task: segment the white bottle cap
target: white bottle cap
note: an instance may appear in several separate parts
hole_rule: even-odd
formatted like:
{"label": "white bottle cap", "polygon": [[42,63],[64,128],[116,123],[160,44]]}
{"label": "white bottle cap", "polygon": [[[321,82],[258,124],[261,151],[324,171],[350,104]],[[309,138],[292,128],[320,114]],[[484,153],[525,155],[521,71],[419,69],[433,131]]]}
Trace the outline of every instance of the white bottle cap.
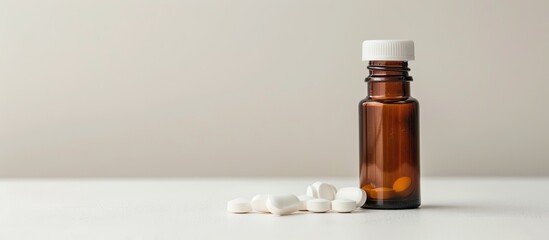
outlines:
{"label": "white bottle cap", "polygon": [[414,42],[410,40],[367,40],[363,42],[362,53],[362,61],[373,61],[377,60],[384,61],[405,61],[414,60]]}

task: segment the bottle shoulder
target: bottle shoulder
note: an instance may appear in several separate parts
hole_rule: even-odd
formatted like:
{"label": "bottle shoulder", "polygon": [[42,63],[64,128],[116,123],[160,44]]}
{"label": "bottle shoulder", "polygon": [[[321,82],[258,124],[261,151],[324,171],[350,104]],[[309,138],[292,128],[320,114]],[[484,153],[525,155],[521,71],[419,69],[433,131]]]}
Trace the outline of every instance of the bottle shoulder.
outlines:
{"label": "bottle shoulder", "polygon": [[391,100],[376,100],[369,97],[366,97],[366,98],[360,101],[359,105],[369,105],[376,104],[374,105],[381,104],[411,104],[418,105],[419,103],[419,101],[415,98],[411,97],[405,98],[407,99]]}

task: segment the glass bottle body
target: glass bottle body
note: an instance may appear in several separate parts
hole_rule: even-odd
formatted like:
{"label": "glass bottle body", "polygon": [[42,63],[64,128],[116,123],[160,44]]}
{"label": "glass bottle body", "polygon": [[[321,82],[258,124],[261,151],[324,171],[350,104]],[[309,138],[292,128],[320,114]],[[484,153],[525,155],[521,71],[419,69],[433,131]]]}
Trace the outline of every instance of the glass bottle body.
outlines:
{"label": "glass bottle body", "polygon": [[420,177],[419,154],[419,102],[410,96],[410,84],[411,78],[407,74],[407,62],[385,62],[370,62],[370,75],[368,79],[368,97],[360,102],[359,106],[360,150],[360,187],[367,192],[368,199],[363,208],[396,209],[417,208],[420,204]]}

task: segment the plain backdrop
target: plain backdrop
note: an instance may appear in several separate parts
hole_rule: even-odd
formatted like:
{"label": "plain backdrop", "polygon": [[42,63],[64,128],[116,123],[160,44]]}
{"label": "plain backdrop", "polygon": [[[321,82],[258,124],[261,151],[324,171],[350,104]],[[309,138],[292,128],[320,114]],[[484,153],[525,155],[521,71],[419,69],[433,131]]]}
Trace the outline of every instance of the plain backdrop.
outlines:
{"label": "plain backdrop", "polygon": [[367,39],[412,39],[416,46],[416,61],[411,62],[412,93],[421,103],[421,159],[423,175],[516,175],[520,176],[549,175],[549,90],[549,24],[549,1],[298,1],[234,0],[156,1],[115,0],[85,1],[12,1],[0,0],[0,177],[201,177],[224,176],[358,176],[358,102],[366,96],[366,64],[361,61],[361,42]]}

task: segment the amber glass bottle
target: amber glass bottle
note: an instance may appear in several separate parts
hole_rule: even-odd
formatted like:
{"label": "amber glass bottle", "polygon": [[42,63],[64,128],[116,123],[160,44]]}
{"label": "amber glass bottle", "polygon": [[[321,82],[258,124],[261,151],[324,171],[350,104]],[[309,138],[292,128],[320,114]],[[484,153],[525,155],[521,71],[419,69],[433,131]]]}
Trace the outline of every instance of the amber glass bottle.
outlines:
{"label": "amber glass bottle", "polygon": [[408,61],[414,59],[414,46],[412,41],[389,40],[365,41],[363,45],[363,60],[369,61],[369,75],[366,79],[368,86],[368,95],[359,105],[360,157],[360,187],[367,192],[368,199],[363,207],[381,209],[401,209],[416,208],[420,206],[420,175],[419,152],[419,106],[418,101],[410,96],[410,84],[412,78],[409,74]]}

